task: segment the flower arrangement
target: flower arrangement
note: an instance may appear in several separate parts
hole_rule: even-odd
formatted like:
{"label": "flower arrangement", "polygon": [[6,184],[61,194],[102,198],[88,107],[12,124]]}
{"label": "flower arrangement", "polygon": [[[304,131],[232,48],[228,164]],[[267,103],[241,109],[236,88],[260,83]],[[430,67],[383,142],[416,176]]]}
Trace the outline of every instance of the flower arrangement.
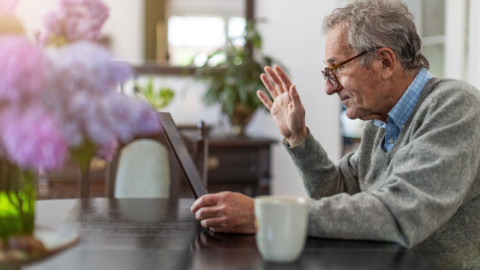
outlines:
{"label": "flower arrangement", "polygon": [[[162,127],[155,113],[148,104],[137,99],[123,95],[117,91],[117,86],[129,78],[131,70],[127,64],[113,61],[108,51],[96,43],[100,36],[101,27],[109,15],[109,9],[99,0],[59,0],[59,7],[45,16],[45,31],[34,40],[29,39],[23,31],[21,22],[15,17],[14,12],[18,0],[0,0],[0,178],[0,206],[12,197],[6,199],[1,196],[15,190],[11,185],[1,183],[19,174],[14,172],[50,170],[62,167],[69,156],[78,162],[83,171],[87,169],[91,158],[95,155],[109,160],[118,144],[129,140],[135,136],[159,131]],[[0,228],[4,225],[0,220]]]}
{"label": "flower arrangement", "polygon": [[[129,78],[131,70],[127,64],[113,61],[108,51],[95,43],[100,37],[101,27],[108,17],[109,9],[99,0],[60,0],[58,10],[54,10],[45,16],[45,32],[41,33],[35,45],[21,32],[4,34],[0,33],[0,79],[0,156],[25,169],[47,170],[61,167],[68,154],[74,155],[79,151],[109,159],[118,143],[127,141],[136,135],[158,131],[160,127],[158,120],[147,104],[117,92],[117,86]],[[0,13],[15,20],[13,13],[16,0],[1,0]]]}

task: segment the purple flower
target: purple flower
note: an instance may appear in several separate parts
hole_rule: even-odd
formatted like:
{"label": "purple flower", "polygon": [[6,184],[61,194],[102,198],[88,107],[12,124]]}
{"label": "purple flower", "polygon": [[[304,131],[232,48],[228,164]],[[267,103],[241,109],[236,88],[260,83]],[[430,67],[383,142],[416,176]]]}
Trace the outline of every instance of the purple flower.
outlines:
{"label": "purple flower", "polygon": [[43,96],[43,101],[55,117],[62,128],[69,147],[79,147],[87,140],[96,144],[99,154],[105,157],[111,157],[118,141],[125,142],[138,135],[157,132],[161,129],[161,125],[154,111],[145,103],[117,92],[118,85],[128,79],[131,72],[130,66],[120,62],[112,61],[108,52],[99,46],[88,42],[78,42],[73,44],[57,48],[51,48],[47,50],[48,74],[47,90]]}
{"label": "purple flower", "polygon": [[98,157],[108,161],[112,159],[116,149],[118,145],[118,143],[116,140],[112,140],[110,143],[110,144],[101,145],[99,146],[96,154]]}
{"label": "purple flower", "polygon": [[22,168],[27,168],[41,170],[47,170],[60,168],[63,164],[67,155],[67,147],[59,127],[52,117],[40,106],[31,104],[23,109],[19,107],[11,107],[1,112],[0,117],[0,126],[1,142],[5,150],[8,159]]}
{"label": "purple flower", "polygon": [[60,102],[53,106],[56,110],[55,116],[62,128],[69,146],[76,147],[80,145],[87,139],[96,144],[99,148],[108,149],[117,141],[126,142],[139,135],[155,133],[161,130],[161,124],[154,111],[145,103],[117,92],[101,95],[93,95],[86,91],[73,93],[70,95],[70,99],[65,102]]}
{"label": "purple flower", "polygon": [[51,44],[62,45],[66,42],[71,43],[82,40],[96,42],[100,37],[100,31],[104,23],[109,16],[109,8],[99,0],[60,0],[60,6],[58,10],[48,13],[45,17],[45,24],[47,32],[43,34],[41,38],[44,44]]}
{"label": "purple flower", "polygon": [[79,42],[58,48],[47,49],[49,85],[48,88],[64,91],[69,93],[81,91],[87,91],[94,95],[102,93],[116,91],[118,85],[128,79],[131,74],[131,69],[127,64],[120,62],[112,61],[110,53],[105,49],[98,45],[88,42]]}
{"label": "purple flower", "polygon": [[0,104],[7,102],[18,102],[37,98],[43,89],[45,82],[45,63],[42,51],[37,48],[28,41],[24,36],[14,35],[0,37]]}
{"label": "purple flower", "polygon": [[104,118],[105,123],[120,141],[124,143],[139,135],[146,135],[155,133],[161,131],[161,123],[154,110],[146,103],[136,99],[122,95],[118,93],[114,95],[110,95],[108,99],[103,100],[103,113],[102,118]]}
{"label": "purple flower", "polygon": [[[83,150],[90,155],[91,143],[96,145],[97,155],[107,159],[111,158],[119,142],[126,142],[136,136],[160,131],[161,124],[154,111],[145,103],[130,97],[125,96],[117,91],[118,85],[128,79],[132,70],[127,64],[113,61],[109,52],[105,49],[93,43],[100,37],[100,30],[108,15],[108,8],[99,0],[60,0],[60,8],[46,17],[47,32],[43,38],[50,44],[65,45],[40,49],[31,44],[24,36],[10,34],[0,37],[0,158],[4,158],[24,169],[50,170],[61,167],[70,149]],[[0,0],[0,13],[12,11],[17,0]],[[91,157],[81,157],[87,160]]]}

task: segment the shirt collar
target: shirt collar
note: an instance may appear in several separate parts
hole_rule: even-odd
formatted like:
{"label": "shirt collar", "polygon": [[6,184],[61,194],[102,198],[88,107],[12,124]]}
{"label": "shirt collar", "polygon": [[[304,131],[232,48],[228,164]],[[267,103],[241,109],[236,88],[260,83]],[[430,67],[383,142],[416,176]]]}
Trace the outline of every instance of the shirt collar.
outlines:
{"label": "shirt collar", "polygon": [[[421,68],[415,78],[397,103],[388,114],[389,118],[397,127],[401,128],[409,118],[414,108],[417,103],[421,93],[426,84],[432,77],[432,76],[425,68]],[[374,123],[376,126],[385,128],[386,123],[380,120],[374,119]]]}

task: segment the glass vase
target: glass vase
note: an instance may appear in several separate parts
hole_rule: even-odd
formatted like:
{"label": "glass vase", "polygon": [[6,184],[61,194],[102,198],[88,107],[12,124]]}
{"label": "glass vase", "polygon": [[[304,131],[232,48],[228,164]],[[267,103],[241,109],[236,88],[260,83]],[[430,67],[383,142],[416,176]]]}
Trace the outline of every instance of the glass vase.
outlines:
{"label": "glass vase", "polygon": [[6,240],[10,235],[32,235],[34,227],[34,218],[36,194],[35,183],[35,172],[28,170],[24,170],[4,160],[0,159],[0,239]]}

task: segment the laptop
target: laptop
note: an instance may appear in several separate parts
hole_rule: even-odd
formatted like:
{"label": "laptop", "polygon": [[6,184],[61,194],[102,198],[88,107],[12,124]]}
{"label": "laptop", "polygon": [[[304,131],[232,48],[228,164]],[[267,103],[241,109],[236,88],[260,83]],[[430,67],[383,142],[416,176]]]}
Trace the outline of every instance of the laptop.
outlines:
{"label": "laptop", "polygon": [[193,192],[196,198],[208,193],[208,192],[196,167],[178,130],[176,126],[170,113],[164,112],[158,112],[163,125],[163,129],[167,139],[169,146],[173,151],[174,155],[178,162],[180,166],[182,172],[184,176],[188,181],[189,185]]}

